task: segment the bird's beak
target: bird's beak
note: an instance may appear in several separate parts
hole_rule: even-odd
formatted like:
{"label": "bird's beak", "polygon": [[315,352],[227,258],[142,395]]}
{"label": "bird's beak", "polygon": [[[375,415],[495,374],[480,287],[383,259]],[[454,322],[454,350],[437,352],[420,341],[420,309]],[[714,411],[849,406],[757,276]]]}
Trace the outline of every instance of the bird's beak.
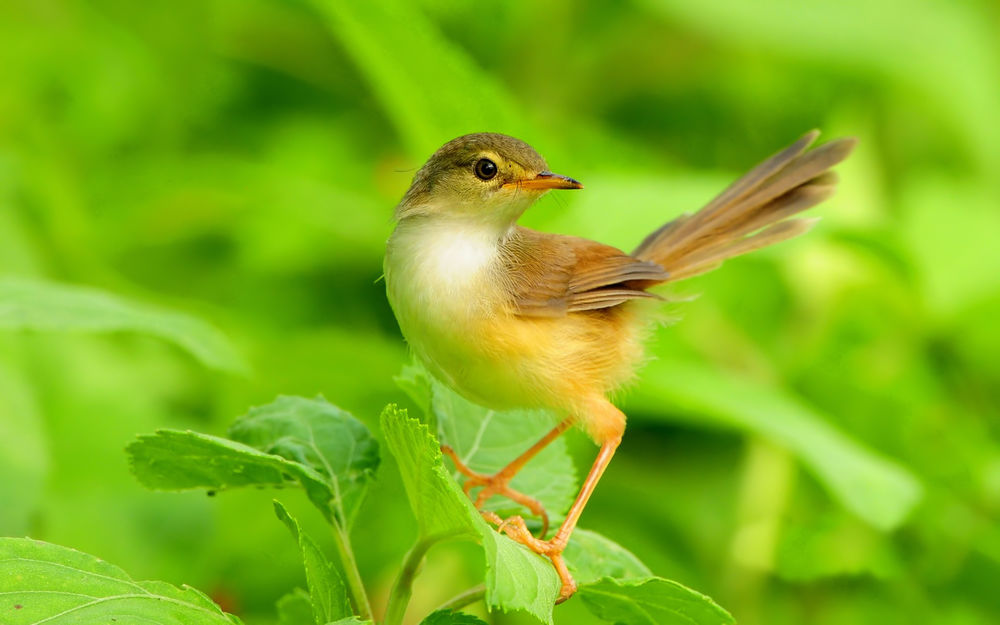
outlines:
{"label": "bird's beak", "polygon": [[583,185],[574,179],[547,171],[542,171],[532,178],[524,179],[514,182],[504,184],[504,188],[513,188],[543,190],[556,189],[582,189]]}

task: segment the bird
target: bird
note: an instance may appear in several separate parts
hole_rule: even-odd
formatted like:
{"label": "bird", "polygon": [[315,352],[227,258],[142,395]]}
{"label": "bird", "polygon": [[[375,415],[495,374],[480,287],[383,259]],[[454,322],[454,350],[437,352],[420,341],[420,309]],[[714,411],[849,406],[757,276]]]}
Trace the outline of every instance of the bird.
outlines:
{"label": "bird", "polygon": [[[576,179],[551,172],[546,161],[526,142],[500,133],[470,133],[443,144],[416,173],[394,212],[395,226],[387,242],[383,267],[388,300],[410,350],[434,376],[469,400],[492,409],[541,408],[553,414],[554,429],[494,475],[473,472],[447,445],[441,448],[465,477],[464,492],[480,488],[474,505],[502,533],[550,560],[561,582],[557,603],[573,595],[577,587],[562,555],[590,497],[621,442],[627,418],[609,399],[610,394],[632,379],[644,357],[643,340],[659,319],[655,303],[665,298],[650,289],[711,271],[728,259],[804,234],[817,220],[795,216],[830,197],[838,181],[831,168],[848,157],[857,139],[843,137],[810,150],[820,132],[813,130],[748,171],[697,212],[682,214],[648,234],[631,252],[583,238],[531,230],[516,222],[547,191],[583,189]],[[580,428],[599,446],[598,454],[562,524],[548,537],[548,513],[537,499],[509,487],[510,479],[547,445],[574,426]],[[538,536],[532,534],[521,515],[504,518],[482,508],[487,499],[498,494],[522,504],[543,522]],[[620,216],[626,207],[608,207]]]}

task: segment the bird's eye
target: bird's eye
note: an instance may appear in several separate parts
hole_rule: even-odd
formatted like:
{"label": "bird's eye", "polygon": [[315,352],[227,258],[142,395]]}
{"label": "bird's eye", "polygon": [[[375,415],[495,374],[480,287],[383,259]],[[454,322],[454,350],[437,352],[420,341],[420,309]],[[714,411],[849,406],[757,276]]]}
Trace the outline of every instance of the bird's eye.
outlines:
{"label": "bird's eye", "polygon": [[490,159],[483,158],[477,161],[474,167],[475,175],[482,180],[487,181],[492,179],[497,175],[498,171],[497,165]]}

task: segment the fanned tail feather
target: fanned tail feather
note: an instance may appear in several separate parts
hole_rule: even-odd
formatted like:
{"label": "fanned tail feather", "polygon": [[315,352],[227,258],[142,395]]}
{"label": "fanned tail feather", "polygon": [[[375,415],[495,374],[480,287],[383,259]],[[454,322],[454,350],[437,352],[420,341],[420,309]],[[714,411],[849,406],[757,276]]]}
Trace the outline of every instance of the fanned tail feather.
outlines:
{"label": "fanned tail feather", "polygon": [[833,194],[838,177],[830,169],[848,156],[856,144],[856,138],[845,138],[836,140],[809,151],[805,151],[820,134],[814,130],[760,164],[735,182],[698,212],[681,216],[651,233],[633,252],[634,257],[654,262],[666,269],[670,277],[666,281],[675,281],[704,273],[717,267],[725,260],[793,237],[805,232],[815,223],[815,219],[789,218],[825,200]]}

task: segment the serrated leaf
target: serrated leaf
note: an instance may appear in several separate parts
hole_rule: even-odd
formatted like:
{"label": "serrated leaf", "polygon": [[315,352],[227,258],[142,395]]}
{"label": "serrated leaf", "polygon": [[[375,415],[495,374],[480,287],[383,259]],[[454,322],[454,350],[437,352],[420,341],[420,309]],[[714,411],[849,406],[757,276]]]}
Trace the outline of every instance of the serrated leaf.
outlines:
{"label": "serrated leaf", "polygon": [[430,373],[414,359],[411,362],[405,365],[398,375],[393,378],[397,386],[407,394],[420,410],[431,430],[440,434],[436,418],[432,409],[433,393],[432,387],[433,379]]}
{"label": "serrated leaf", "polygon": [[439,445],[426,426],[390,404],[383,412],[381,421],[388,448],[397,461],[410,504],[417,521],[420,539],[426,541],[465,538],[480,542],[486,554],[486,600],[488,604],[506,610],[525,610],[545,623],[551,623],[553,606],[559,590],[559,582],[552,566],[547,560],[500,534],[487,524],[444,467]]}
{"label": "serrated leaf", "polygon": [[429,615],[422,621],[420,625],[487,625],[483,620],[473,615],[461,612],[449,610],[437,610]]}
{"label": "serrated leaf", "polygon": [[244,486],[281,486],[296,483],[304,488],[309,498],[328,521],[342,523],[345,515],[350,522],[378,465],[377,444],[366,427],[347,413],[320,399],[282,397],[271,404],[253,410],[234,425],[234,435],[273,452],[269,453],[250,445],[219,437],[187,431],[161,430],[152,435],[142,435],[127,447],[132,472],[146,487],[164,490],[182,490],[196,488],[222,489]]}
{"label": "serrated leaf", "polygon": [[352,615],[346,589],[338,571],[326,557],[313,540],[302,531],[298,523],[287,511],[281,503],[275,501],[274,506],[277,517],[284,523],[298,543],[303,561],[312,609],[316,625],[324,625],[331,621]]}
{"label": "serrated leaf", "polygon": [[729,625],[736,622],[731,615],[708,597],[670,580],[655,578],[624,581],[606,579],[580,586],[577,594],[595,615],[617,625]]}
{"label": "serrated leaf", "polygon": [[331,504],[334,494],[324,477],[311,468],[276,455],[264,453],[252,447],[223,438],[189,431],[159,430],[154,434],[141,436],[127,447],[131,471],[145,487],[161,490],[183,490],[201,488],[217,490],[246,486],[263,486],[280,487],[296,482],[304,488],[309,498],[329,521],[334,518]]}
{"label": "serrated leaf", "polygon": [[915,476],[902,466],[870,451],[833,426],[813,409],[779,389],[749,383],[696,364],[661,359],[651,363],[643,370],[643,382],[629,401],[630,406],[639,407],[646,413],[668,418],[663,407],[679,407],[696,415],[699,422],[738,428],[758,434],[793,452],[845,507],[878,528],[891,529],[901,524],[922,496],[923,488]]}
{"label": "serrated leaf", "polygon": [[605,577],[617,579],[634,579],[652,576],[652,572],[631,552],[609,539],[595,532],[577,528],[573,533],[564,553],[567,564],[575,580],[581,585],[593,582]]}
{"label": "serrated leaf", "polygon": [[315,621],[310,597],[308,593],[300,588],[295,588],[294,590],[286,594],[279,599],[276,605],[280,625],[313,625]]}
{"label": "serrated leaf", "polygon": [[0,538],[0,593],[3,597],[5,625],[25,625],[43,622],[53,625],[68,625],[111,622],[140,622],[161,625],[230,625],[242,623],[237,617],[225,613],[205,595],[189,587],[178,588],[164,582],[138,582],[131,579],[124,571],[93,556],[67,548],[26,538]]}
{"label": "serrated leaf", "polygon": [[[433,417],[427,421],[436,425],[439,439],[453,448],[466,465],[480,473],[493,474],[515,459],[554,427],[558,419],[548,412],[523,410],[494,411],[472,403],[436,380],[418,364],[414,363],[404,369],[396,382],[419,403],[427,403]],[[537,498],[544,506],[555,524],[572,503],[578,490],[575,466],[567,451],[565,440],[558,437],[521,469],[511,482],[511,488]],[[486,503],[484,509],[495,511],[503,517],[521,515],[528,519],[531,515],[527,509],[504,497],[495,496]],[[461,479],[457,470],[452,477]]]}
{"label": "serrated leaf", "polygon": [[367,427],[349,413],[331,404],[321,397],[313,399],[291,396],[281,396],[272,403],[253,408],[230,427],[229,438],[265,452],[280,456],[311,468],[325,478],[334,494],[332,505],[341,523],[348,527],[353,520],[379,464],[378,444]]}
{"label": "serrated leaf", "polygon": [[239,354],[222,333],[205,322],[190,316],[138,303],[95,289],[26,279],[0,278],[0,328],[14,330],[105,332],[129,331],[152,335],[173,343],[188,352],[208,367],[231,372],[245,372],[247,368]]}

